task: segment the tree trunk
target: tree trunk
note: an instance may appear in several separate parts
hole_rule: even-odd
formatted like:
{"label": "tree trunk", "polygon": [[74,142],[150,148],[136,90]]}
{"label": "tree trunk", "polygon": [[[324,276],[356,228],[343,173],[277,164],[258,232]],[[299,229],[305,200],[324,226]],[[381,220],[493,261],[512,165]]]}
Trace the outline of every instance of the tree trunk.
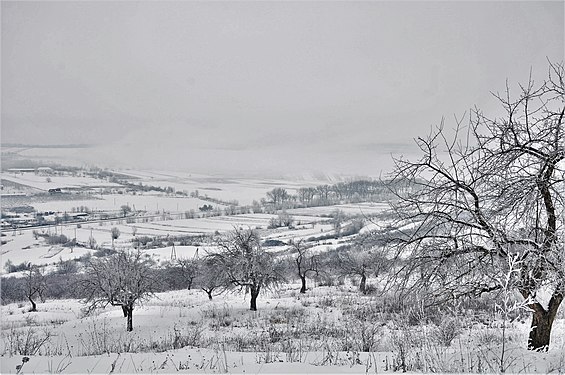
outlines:
{"label": "tree trunk", "polygon": [[210,301],[211,300],[213,299],[212,293],[213,291],[213,289],[208,290],[203,288],[201,289],[204,291],[205,291]]}
{"label": "tree trunk", "polygon": [[32,299],[31,297],[28,297],[29,301],[30,301],[32,306],[30,310],[28,311],[31,312],[37,312],[36,305],[36,304]]}
{"label": "tree trunk", "polygon": [[553,319],[548,312],[542,311],[534,311],[532,317],[531,328],[528,341],[528,349],[538,351],[547,351],[548,347],[549,347],[550,337]]}
{"label": "tree trunk", "polygon": [[127,317],[127,307],[122,305],[122,307],[121,305],[124,317]]}
{"label": "tree trunk", "polygon": [[549,302],[547,310],[542,307],[539,303],[535,303],[528,306],[533,309],[531,328],[528,341],[528,349],[538,351],[547,351],[549,348],[552,326],[559,307],[563,299],[563,295],[559,292],[555,292]]}
{"label": "tree trunk", "polygon": [[302,275],[300,275],[301,281],[301,286],[300,293],[305,293],[307,289],[306,286],[306,277]]}
{"label": "tree trunk", "polygon": [[260,288],[261,287],[256,287],[252,286],[251,289],[251,295],[250,310],[253,311],[257,311],[257,306],[256,301],[259,294]]}
{"label": "tree trunk", "polygon": [[127,331],[129,332],[133,331],[133,306],[128,306],[126,307],[127,315]]}
{"label": "tree trunk", "polygon": [[361,276],[360,284],[359,285],[359,289],[361,293],[365,294],[366,292],[366,275],[363,273]]}

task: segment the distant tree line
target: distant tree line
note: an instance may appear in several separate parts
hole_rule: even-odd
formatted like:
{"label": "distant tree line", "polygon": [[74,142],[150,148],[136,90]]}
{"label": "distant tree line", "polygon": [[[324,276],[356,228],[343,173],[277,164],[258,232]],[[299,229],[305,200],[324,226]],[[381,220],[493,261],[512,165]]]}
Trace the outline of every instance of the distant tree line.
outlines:
{"label": "distant tree line", "polygon": [[354,180],[356,181],[342,182],[334,184],[329,184],[319,185],[315,187],[307,187],[299,188],[294,195],[290,193],[284,188],[278,187],[266,193],[266,197],[259,202],[254,202],[252,206],[253,212],[262,211],[269,211],[290,208],[323,206],[348,203],[357,203],[367,201],[386,201],[393,197],[391,193],[390,181],[370,180]]}

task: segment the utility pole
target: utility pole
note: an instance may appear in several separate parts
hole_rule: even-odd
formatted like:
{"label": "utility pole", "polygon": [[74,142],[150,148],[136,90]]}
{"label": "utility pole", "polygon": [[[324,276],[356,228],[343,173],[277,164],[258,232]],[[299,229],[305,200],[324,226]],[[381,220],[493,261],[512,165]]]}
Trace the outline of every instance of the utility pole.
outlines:
{"label": "utility pole", "polygon": [[176,251],[174,243],[173,243],[171,251],[171,260],[177,259],[176,258]]}

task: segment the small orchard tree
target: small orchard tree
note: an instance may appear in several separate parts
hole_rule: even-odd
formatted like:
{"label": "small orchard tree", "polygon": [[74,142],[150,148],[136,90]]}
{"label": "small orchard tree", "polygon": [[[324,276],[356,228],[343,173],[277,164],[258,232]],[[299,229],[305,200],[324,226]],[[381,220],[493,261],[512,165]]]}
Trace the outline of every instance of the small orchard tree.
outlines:
{"label": "small orchard tree", "polygon": [[179,258],[173,261],[169,262],[165,265],[169,272],[169,277],[173,280],[171,280],[173,285],[182,285],[190,291],[196,278],[199,272],[199,266],[198,262],[194,259]]}
{"label": "small orchard tree", "polygon": [[511,287],[520,293],[532,313],[532,322],[527,347],[532,350],[547,350],[555,317],[565,295],[565,194],[565,75],[563,63],[550,65],[548,77],[544,82],[536,83],[531,79],[514,95],[508,86],[505,93],[495,95],[501,105],[503,116],[490,118],[477,109],[472,112],[468,127],[457,121],[456,136],[448,136],[442,124],[426,138],[417,138],[422,157],[418,160],[397,159],[390,190],[397,196],[393,208],[397,221],[385,232],[390,240],[388,247],[404,264],[396,279],[403,290],[408,288],[419,295],[426,294],[425,300],[437,303],[454,296],[479,296],[483,293],[501,290],[500,276],[508,273],[508,258],[514,258],[520,271],[512,273]]}
{"label": "small orchard tree", "polygon": [[301,286],[300,293],[305,293],[307,289],[306,279],[310,274],[314,275],[318,275],[319,271],[319,263],[317,257],[310,252],[310,248],[306,246],[302,239],[297,241],[291,241],[291,250],[294,254],[294,262],[296,266],[296,270],[299,277],[301,281]]}
{"label": "small orchard tree", "polygon": [[121,307],[125,318],[127,318],[127,331],[133,331],[133,310],[137,304],[153,296],[158,284],[152,269],[153,262],[138,251],[122,251],[105,258],[90,258],[85,265],[84,277],[80,282],[80,287],[83,295],[87,313],[89,313],[95,309],[100,307],[104,308],[108,305]]}
{"label": "small orchard tree", "polygon": [[30,312],[36,312],[37,310],[36,301],[38,297],[41,302],[45,302],[44,295],[47,289],[47,285],[43,273],[39,267],[30,264],[27,271],[25,272],[25,276],[23,286],[23,291],[26,298],[30,301],[31,305]]}
{"label": "small orchard tree", "polygon": [[200,262],[200,271],[197,276],[196,283],[206,294],[211,301],[212,301],[214,293],[220,293],[225,290],[226,286],[230,284],[226,277],[226,275],[223,271],[220,263],[214,261],[214,258],[207,257]]}
{"label": "small orchard tree", "polygon": [[225,275],[227,283],[232,287],[242,289],[250,293],[251,298],[250,305],[250,310],[257,311],[257,297],[262,289],[274,286],[282,279],[282,274],[273,256],[265,251],[260,245],[261,241],[257,232],[253,230],[235,229],[234,231],[219,239],[217,244],[220,249],[219,253],[208,255],[208,260],[217,266]]}
{"label": "small orchard tree", "polygon": [[114,248],[114,240],[118,239],[120,235],[120,231],[117,227],[113,227],[111,230],[112,248]]}
{"label": "small orchard tree", "polygon": [[341,233],[342,225],[346,218],[344,212],[338,209],[337,209],[332,212],[332,218],[331,222],[337,237],[341,237]]}
{"label": "small orchard tree", "polygon": [[359,277],[359,291],[364,294],[367,292],[367,287],[366,283],[369,276],[374,275],[375,277],[379,275],[381,271],[385,269],[388,262],[385,256],[378,251],[378,249],[366,250],[355,246],[350,248],[338,249],[334,254],[335,258],[334,263],[337,267],[337,271],[340,277]]}

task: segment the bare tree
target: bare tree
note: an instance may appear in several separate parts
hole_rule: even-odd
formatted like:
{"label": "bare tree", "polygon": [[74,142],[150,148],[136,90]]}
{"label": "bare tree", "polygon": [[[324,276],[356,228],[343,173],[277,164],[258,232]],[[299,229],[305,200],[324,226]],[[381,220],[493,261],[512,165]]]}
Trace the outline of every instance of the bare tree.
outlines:
{"label": "bare tree", "polygon": [[298,191],[298,198],[300,202],[305,204],[308,205],[313,199],[316,193],[316,189],[314,188],[308,187],[306,188],[299,188]]}
{"label": "bare tree", "polygon": [[297,273],[300,278],[301,282],[301,286],[300,293],[305,293],[307,289],[306,279],[310,273],[311,274],[318,275],[319,271],[319,264],[316,256],[310,253],[310,248],[306,246],[302,240],[296,241],[291,241],[291,249],[295,254],[294,260],[296,265],[296,269]]}
{"label": "bare tree", "polygon": [[249,229],[245,230],[241,229],[237,229],[217,241],[221,252],[209,255],[208,260],[215,264],[225,274],[226,280],[231,286],[242,289],[250,293],[251,298],[250,305],[250,310],[257,311],[257,306],[256,302],[259,294],[262,289],[271,287],[277,284],[282,278],[281,273],[277,268],[277,264],[273,256],[265,251],[260,244],[260,237],[256,231]]}
{"label": "bare tree", "polygon": [[95,249],[97,244],[96,241],[96,240],[93,236],[89,236],[89,238],[86,244],[88,248],[93,249]]}
{"label": "bare tree", "polygon": [[174,284],[179,284],[179,281],[183,285],[189,290],[191,289],[196,278],[199,272],[199,266],[198,262],[194,259],[179,258],[172,262],[167,262],[165,266],[169,269],[170,276],[174,279]]}
{"label": "bare tree", "polygon": [[331,254],[333,259],[331,262],[334,268],[337,268],[337,272],[340,278],[351,277],[359,277],[359,291],[364,294],[367,293],[367,278],[372,275],[376,277],[387,267],[388,262],[380,249],[374,248],[370,250],[364,249],[364,246],[354,245],[353,247],[349,246],[339,248]]}
{"label": "bare tree", "polygon": [[225,290],[226,286],[230,284],[226,277],[226,276],[221,267],[221,264],[214,262],[212,258],[204,258],[200,263],[200,271],[197,276],[196,283],[206,294],[211,301],[215,292],[221,293]]}
{"label": "bare tree", "polygon": [[336,233],[336,237],[341,237],[341,231],[343,222],[346,220],[346,216],[342,210],[337,209],[332,212],[332,224],[334,229]]}
{"label": "bare tree", "polygon": [[282,227],[287,227],[292,228],[292,226],[294,222],[294,217],[283,210],[284,211],[280,213],[275,217],[271,218],[269,222],[268,228],[271,229]]}
{"label": "bare tree", "polygon": [[123,217],[126,217],[131,211],[132,213],[132,208],[128,205],[122,205],[120,208],[121,212],[122,210]]}
{"label": "bare tree", "polygon": [[151,297],[156,290],[157,282],[153,275],[152,268],[153,264],[151,260],[143,256],[141,252],[125,252],[121,251],[106,258],[90,258],[86,264],[84,276],[79,285],[84,295],[84,302],[87,306],[87,313],[99,307],[114,306],[121,306],[124,315],[127,319],[127,331],[133,331],[133,311],[136,304]]}
{"label": "bare tree", "polygon": [[320,185],[316,187],[317,192],[321,201],[322,201],[325,203],[327,203],[329,199],[329,195],[332,190],[330,185],[324,184],[326,185]]}
{"label": "bare tree", "polygon": [[117,227],[113,227],[111,230],[112,247],[114,250],[114,240],[118,239],[120,235],[120,232],[118,228]]}
{"label": "bare tree", "polygon": [[39,298],[41,302],[45,302],[44,295],[47,289],[47,285],[43,274],[39,267],[30,264],[27,271],[25,273],[25,281],[23,284],[24,293],[26,297],[31,303],[31,307],[30,312],[36,312],[37,308],[35,300]]}
{"label": "bare tree", "polygon": [[287,201],[290,197],[286,189],[278,187],[279,188],[275,188],[270,191],[266,193],[267,197],[274,206],[276,208],[282,206],[283,203]]}
{"label": "bare tree", "polygon": [[533,315],[528,348],[534,350],[545,350],[549,347],[552,324],[565,293],[564,216],[564,177],[565,141],[564,132],[565,92],[563,64],[550,64],[549,79],[537,85],[530,79],[526,85],[520,85],[520,94],[513,100],[508,85],[505,95],[495,95],[502,105],[506,115],[500,118],[488,118],[477,109],[473,110],[469,127],[465,129],[459,119],[456,136],[450,141],[441,125],[428,138],[416,140],[423,155],[418,161],[397,160],[392,182],[397,201],[393,206],[398,221],[393,225],[396,230],[390,231],[392,249],[407,261],[397,275],[404,290],[408,287],[438,300],[466,295],[474,296],[501,289],[498,276],[507,273],[508,257],[515,257],[520,270],[512,281],[513,287],[522,295]]}

